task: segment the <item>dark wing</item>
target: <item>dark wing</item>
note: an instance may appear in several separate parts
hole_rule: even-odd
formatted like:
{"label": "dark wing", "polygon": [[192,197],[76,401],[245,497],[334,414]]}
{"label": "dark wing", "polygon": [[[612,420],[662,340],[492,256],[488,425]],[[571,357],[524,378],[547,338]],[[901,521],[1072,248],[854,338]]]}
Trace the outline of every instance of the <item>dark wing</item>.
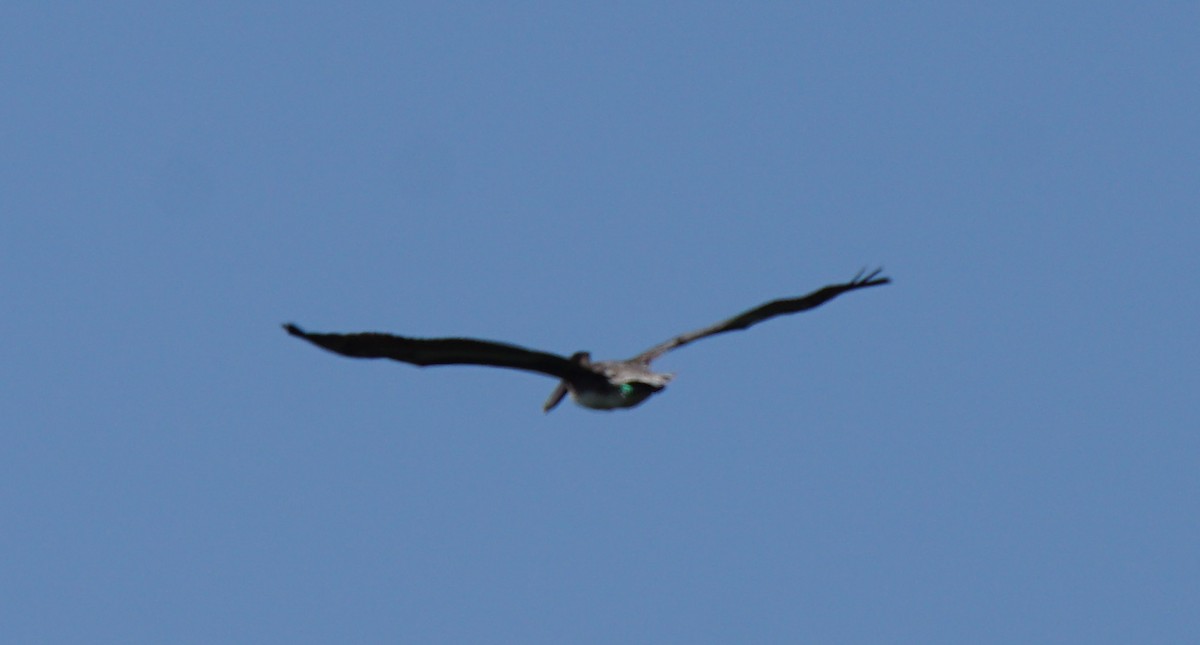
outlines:
{"label": "dark wing", "polygon": [[304,339],[320,347],[345,356],[357,358],[387,358],[420,366],[459,364],[492,366],[537,372],[573,382],[604,381],[602,376],[564,357],[496,342],[457,338],[417,339],[379,333],[330,334],[305,332],[294,324],[285,324],[284,328],[290,334]]}
{"label": "dark wing", "polygon": [[795,313],[812,309],[846,292],[862,288],[887,284],[891,281],[885,277],[877,277],[883,269],[878,269],[864,276],[865,270],[861,271],[850,282],[827,286],[802,297],[772,301],[711,326],[680,335],[647,350],[637,356],[632,360],[648,363],[666,352],[702,338],[730,331],[745,329],[760,322],[776,316]]}

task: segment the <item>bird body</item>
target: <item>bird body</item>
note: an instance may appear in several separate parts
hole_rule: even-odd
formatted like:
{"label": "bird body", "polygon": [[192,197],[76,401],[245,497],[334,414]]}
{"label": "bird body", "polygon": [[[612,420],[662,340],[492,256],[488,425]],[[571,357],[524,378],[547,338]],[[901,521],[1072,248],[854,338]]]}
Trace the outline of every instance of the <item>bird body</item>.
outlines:
{"label": "bird body", "polygon": [[459,364],[484,365],[537,372],[560,379],[559,383],[542,408],[548,413],[568,394],[581,407],[604,410],[635,407],[666,387],[674,375],[651,370],[650,364],[664,353],[705,337],[746,328],[773,317],[812,309],[845,292],[890,283],[887,277],[878,277],[881,269],[866,275],[862,271],[849,282],[828,286],[801,297],[771,301],[716,324],[674,337],[629,359],[591,362],[588,352],[577,352],[570,358],[498,342],[458,338],[419,339],[380,333],[331,334],[306,332],[293,324],[283,325],[287,332],[335,353],[354,358],[387,358],[420,366]]}
{"label": "bird body", "polygon": [[[572,386],[570,382],[563,381],[573,400],[580,406],[592,409],[605,410],[634,407],[664,388],[673,379],[673,374],[653,372],[647,364],[619,361],[605,361],[591,364],[592,369],[602,374],[607,382],[605,387]],[[555,400],[553,404],[544,405],[544,411],[548,411],[559,401]]]}
{"label": "bird body", "polygon": [[577,390],[571,391],[571,398],[579,405],[590,409],[603,410],[609,410],[634,407],[663,388],[641,383],[626,383],[613,388]]}

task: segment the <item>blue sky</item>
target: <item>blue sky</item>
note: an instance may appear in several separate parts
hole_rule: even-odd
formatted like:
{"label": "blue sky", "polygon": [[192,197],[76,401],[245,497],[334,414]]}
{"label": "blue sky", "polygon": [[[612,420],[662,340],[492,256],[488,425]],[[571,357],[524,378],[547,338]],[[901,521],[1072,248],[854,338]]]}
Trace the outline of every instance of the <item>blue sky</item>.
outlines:
{"label": "blue sky", "polygon": [[[490,643],[837,643],[1192,642],[1200,639],[1199,308],[1200,11],[1186,3],[589,3],[140,3],[60,4],[14,1],[0,5],[0,329],[6,339],[0,364],[0,632],[21,643]],[[775,297],[801,294],[877,264],[895,284],[848,295],[817,310],[688,346],[658,363],[678,376],[669,391],[634,410],[603,414],[570,406],[542,415],[550,378],[482,368],[430,368],[342,359],[288,338],[278,324],[293,320],[315,330],[470,336],[618,358]]]}

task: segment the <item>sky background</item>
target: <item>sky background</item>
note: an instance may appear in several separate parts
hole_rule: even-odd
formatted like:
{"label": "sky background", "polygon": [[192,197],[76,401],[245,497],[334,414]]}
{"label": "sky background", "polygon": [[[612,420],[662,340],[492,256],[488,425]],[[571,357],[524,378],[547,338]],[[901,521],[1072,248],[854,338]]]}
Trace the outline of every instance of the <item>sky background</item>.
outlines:
{"label": "sky background", "polygon": [[[54,3],[13,0],[0,6],[0,632],[7,643],[1179,643],[1200,641],[1200,260],[1200,11],[1194,3],[1039,2],[579,3]],[[538,375],[473,367],[425,368],[340,358],[286,336],[278,325],[292,320],[311,329],[493,338],[555,352],[619,358],[776,297],[798,295],[879,264],[895,284],[847,295],[816,310],[682,348],[656,364],[678,375],[668,391],[631,411],[539,410],[554,381]]]}

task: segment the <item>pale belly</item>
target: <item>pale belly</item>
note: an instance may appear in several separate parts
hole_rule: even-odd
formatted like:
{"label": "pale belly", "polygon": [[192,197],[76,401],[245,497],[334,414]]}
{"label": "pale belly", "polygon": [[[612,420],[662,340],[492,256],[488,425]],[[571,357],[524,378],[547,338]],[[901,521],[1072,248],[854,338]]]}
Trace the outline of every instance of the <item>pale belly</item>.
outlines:
{"label": "pale belly", "polygon": [[572,392],[572,398],[579,405],[591,409],[606,410],[635,407],[663,387],[639,383],[624,384],[618,388],[597,391],[593,390],[578,392]]}
{"label": "pale belly", "polygon": [[573,400],[580,406],[593,409],[606,410],[631,407],[637,404],[641,400],[632,400],[616,390],[604,392],[590,391],[579,393],[572,393]]}

